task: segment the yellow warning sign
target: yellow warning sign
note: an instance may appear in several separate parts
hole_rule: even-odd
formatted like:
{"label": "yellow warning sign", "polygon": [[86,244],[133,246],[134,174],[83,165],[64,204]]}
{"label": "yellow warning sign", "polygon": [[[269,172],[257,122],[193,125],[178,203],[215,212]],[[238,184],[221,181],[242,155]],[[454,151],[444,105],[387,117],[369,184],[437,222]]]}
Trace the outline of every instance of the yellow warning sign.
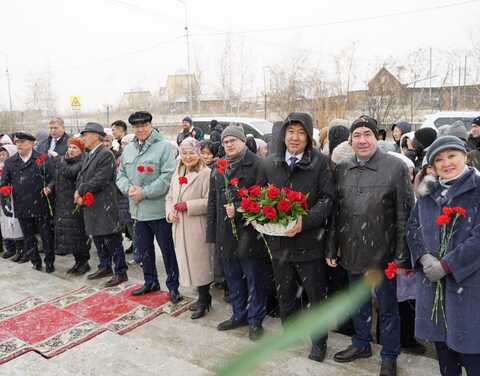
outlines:
{"label": "yellow warning sign", "polygon": [[73,109],[79,109],[81,106],[81,101],[80,96],[71,96],[70,99],[70,104]]}

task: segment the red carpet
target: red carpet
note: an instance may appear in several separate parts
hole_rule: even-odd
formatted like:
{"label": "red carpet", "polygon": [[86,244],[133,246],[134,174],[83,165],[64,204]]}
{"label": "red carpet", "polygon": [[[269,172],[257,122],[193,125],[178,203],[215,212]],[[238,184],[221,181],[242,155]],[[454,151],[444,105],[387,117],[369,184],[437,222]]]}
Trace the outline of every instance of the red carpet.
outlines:
{"label": "red carpet", "polygon": [[153,319],[163,313],[175,316],[187,310],[192,302],[191,298],[186,298],[175,306],[169,300],[169,293],[160,291],[135,298],[130,294],[132,290],[142,285],[125,285],[104,289],[85,287],[49,301],[45,302],[38,298],[27,298],[13,305],[0,309],[0,364],[4,363],[29,351],[36,351],[46,358],[50,358],[92,338],[106,330],[112,331],[118,334],[123,334]]}

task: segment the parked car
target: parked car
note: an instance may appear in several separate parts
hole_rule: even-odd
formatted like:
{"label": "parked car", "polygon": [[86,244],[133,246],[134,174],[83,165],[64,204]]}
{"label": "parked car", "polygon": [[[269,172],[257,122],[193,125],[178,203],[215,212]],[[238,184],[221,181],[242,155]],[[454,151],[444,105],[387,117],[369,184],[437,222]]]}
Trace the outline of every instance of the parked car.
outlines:
{"label": "parked car", "polygon": [[[268,142],[269,140],[269,136],[272,132],[273,123],[267,120],[258,118],[236,117],[217,117],[194,117],[193,120],[194,126],[200,128],[208,138],[210,131],[210,124],[211,120],[215,119],[224,127],[231,125],[238,125],[242,126],[246,135],[250,134],[257,138],[263,139]],[[319,133],[318,129],[314,129],[314,139],[318,142]]]}
{"label": "parked car", "polygon": [[480,112],[463,112],[447,111],[442,112],[438,112],[425,116],[425,119],[420,128],[430,127],[439,129],[438,128],[444,125],[448,125],[452,124],[458,120],[464,121],[463,122],[468,131],[470,130],[472,124],[472,120],[476,117],[480,115]]}

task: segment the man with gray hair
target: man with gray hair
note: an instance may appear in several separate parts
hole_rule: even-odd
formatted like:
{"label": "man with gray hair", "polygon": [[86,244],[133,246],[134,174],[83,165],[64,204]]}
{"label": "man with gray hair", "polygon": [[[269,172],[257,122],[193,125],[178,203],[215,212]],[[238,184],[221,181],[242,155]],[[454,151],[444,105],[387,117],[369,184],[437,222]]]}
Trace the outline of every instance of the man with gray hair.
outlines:
{"label": "man with gray hair", "polygon": [[38,144],[36,149],[38,152],[46,154],[50,157],[64,156],[68,150],[68,146],[67,142],[70,136],[65,132],[65,127],[63,118],[55,117],[50,120],[48,124],[49,130],[49,135],[47,139]]}

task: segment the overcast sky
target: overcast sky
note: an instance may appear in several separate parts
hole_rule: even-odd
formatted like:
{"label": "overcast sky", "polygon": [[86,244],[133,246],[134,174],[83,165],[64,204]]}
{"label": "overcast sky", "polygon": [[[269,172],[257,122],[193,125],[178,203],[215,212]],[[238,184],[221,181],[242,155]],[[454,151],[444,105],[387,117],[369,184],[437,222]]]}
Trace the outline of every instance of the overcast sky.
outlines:
{"label": "overcast sky", "polygon": [[[269,0],[186,0],[190,33],[192,70],[198,67],[203,74],[204,90],[209,93],[218,89],[220,57],[225,45],[226,33],[230,33],[237,61],[243,47],[243,59],[252,81],[251,90],[261,92],[263,88],[263,67],[286,63],[292,55],[306,54],[311,62],[318,65],[327,72],[332,72],[334,54],[356,43],[355,60],[361,72],[392,57],[405,55],[408,51],[423,47],[437,49],[454,49],[461,52],[471,49],[473,36],[478,33],[478,16],[480,12],[480,1],[438,0],[369,1],[337,0],[333,1],[299,0],[286,2]],[[186,51],[184,33],[184,6],[180,0],[90,0],[74,1],[50,0],[46,1],[17,0],[1,2],[0,9],[0,109],[8,109],[8,97],[5,73],[6,53],[8,58],[15,109],[24,107],[28,78],[40,76],[50,69],[59,110],[66,111],[69,106],[68,99],[72,94],[81,96],[83,110],[97,110],[108,104],[116,104],[124,91],[135,89],[146,89],[156,92],[160,86],[164,86],[167,75],[186,70]],[[450,8],[442,5],[459,4]]]}

